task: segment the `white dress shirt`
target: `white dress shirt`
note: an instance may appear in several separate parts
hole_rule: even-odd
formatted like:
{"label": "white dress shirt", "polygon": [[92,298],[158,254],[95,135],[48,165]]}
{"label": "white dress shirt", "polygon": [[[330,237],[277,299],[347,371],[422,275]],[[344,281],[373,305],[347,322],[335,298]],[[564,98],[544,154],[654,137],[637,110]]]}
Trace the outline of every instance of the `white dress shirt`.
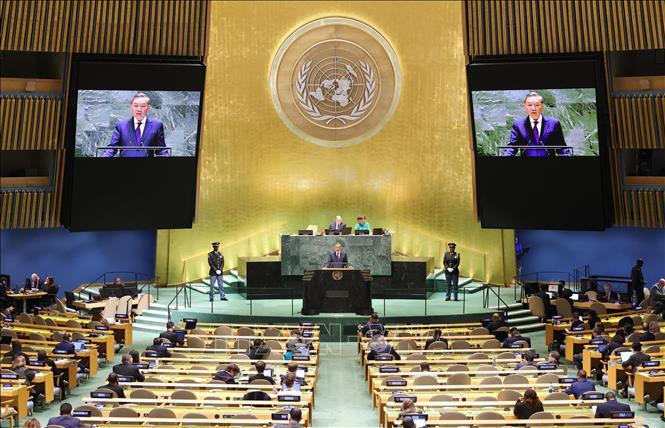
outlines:
{"label": "white dress shirt", "polygon": [[[145,127],[145,123],[147,120],[147,115],[141,122],[140,128],[140,132],[141,138],[142,138]],[[139,121],[135,118],[133,118],[134,125],[133,128],[135,132],[137,126],[138,126]]]}

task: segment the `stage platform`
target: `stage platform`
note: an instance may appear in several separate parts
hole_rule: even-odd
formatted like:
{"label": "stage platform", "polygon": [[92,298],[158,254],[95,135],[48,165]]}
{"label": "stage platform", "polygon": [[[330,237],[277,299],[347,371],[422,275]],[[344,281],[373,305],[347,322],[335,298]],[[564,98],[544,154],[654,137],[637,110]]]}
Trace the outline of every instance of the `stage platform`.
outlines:
{"label": "stage platform", "polygon": [[[302,303],[301,296],[291,299],[270,299],[248,300],[239,293],[226,293],[228,301],[220,301],[218,293],[214,302],[210,302],[207,294],[202,294],[204,287],[198,287],[199,291],[192,291],[191,307],[184,306],[181,293],[177,310],[175,310],[175,303],[171,303],[171,318],[175,321],[191,317],[203,322],[256,323],[296,323],[300,321],[314,322],[322,326],[322,339],[328,341],[346,341],[355,336],[356,328],[358,324],[367,320],[367,316],[359,316],[352,313],[321,313],[317,315],[307,316],[300,314]],[[446,323],[475,322],[488,317],[496,308],[496,297],[492,298],[488,307],[483,308],[483,291],[467,294],[460,290],[459,301],[445,301],[445,292],[433,292],[428,299],[372,299],[373,307],[384,323],[428,323],[435,322]],[[172,288],[159,289],[159,305],[168,305],[177,291]],[[510,304],[514,303],[513,289],[504,289],[502,295],[505,301]]]}

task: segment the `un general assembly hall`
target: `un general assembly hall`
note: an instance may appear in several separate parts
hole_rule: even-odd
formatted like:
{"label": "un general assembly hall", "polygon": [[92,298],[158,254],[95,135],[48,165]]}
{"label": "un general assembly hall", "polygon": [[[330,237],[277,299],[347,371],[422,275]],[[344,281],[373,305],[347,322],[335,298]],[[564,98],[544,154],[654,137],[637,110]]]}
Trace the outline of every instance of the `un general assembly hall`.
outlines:
{"label": "un general assembly hall", "polygon": [[503,428],[512,427],[664,428],[665,422],[665,0],[254,1],[187,0],[0,0],[0,420],[2,428],[136,428],[140,427],[291,428]]}

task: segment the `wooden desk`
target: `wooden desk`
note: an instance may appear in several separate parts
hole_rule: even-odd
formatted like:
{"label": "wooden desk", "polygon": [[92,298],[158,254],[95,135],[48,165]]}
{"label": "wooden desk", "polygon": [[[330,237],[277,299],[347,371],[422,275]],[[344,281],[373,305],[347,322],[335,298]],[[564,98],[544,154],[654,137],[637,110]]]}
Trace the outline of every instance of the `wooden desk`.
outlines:
{"label": "wooden desk", "polygon": [[[617,303],[597,302],[601,304],[610,312],[625,311],[632,308],[632,303]],[[588,310],[591,308],[591,304],[596,302],[574,302],[574,309],[584,310]]]}
{"label": "wooden desk", "polygon": [[[121,343],[127,346],[131,346],[132,342],[132,324],[130,319],[128,319],[123,322],[116,322],[115,324],[111,324],[109,327],[114,333],[117,343]],[[78,321],[84,328],[87,328],[87,324],[91,321],[91,317],[83,315],[75,315],[74,317],[70,316],[46,314],[40,313],[40,316],[45,319],[51,319],[59,325],[66,326],[66,323],[72,320]]]}
{"label": "wooden desk", "polygon": [[0,395],[4,401],[5,400],[8,399],[12,401],[17,412],[19,418],[23,418],[27,417],[28,413],[27,405],[28,401],[29,394],[29,390],[28,386],[24,385],[17,384],[13,384],[8,387],[2,386],[0,390]]}
{"label": "wooden desk", "polygon": [[637,403],[644,404],[644,397],[647,393],[651,396],[651,400],[658,402],[663,402],[664,395],[663,394],[663,388],[665,385],[665,371],[661,368],[656,375],[650,375],[648,371],[640,371],[634,374],[635,399]]}
{"label": "wooden desk", "polygon": [[30,300],[39,299],[43,298],[49,294],[40,290],[36,292],[23,293],[7,292],[7,299],[11,300],[22,301],[23,305],[23,309],[22,312],[27,313],[27,301]]}
{"label": "wooden desk", "polygon": [[[56,326],[36,325],[32,324],[12,323],[8,323],[13,330],[27,338],[32,333],[39,333],[43,335],[47,338],[51,338],[54,331],[60,331],[79,332],[88,335],[88,339],[99,346],[99,351],[106,353],[107,359],[111,360],[115,355],[115,340],[113,331],[109,330],[97,330],[82,328],[76,328]],[[97,336],[90,336],[93,334]]]}

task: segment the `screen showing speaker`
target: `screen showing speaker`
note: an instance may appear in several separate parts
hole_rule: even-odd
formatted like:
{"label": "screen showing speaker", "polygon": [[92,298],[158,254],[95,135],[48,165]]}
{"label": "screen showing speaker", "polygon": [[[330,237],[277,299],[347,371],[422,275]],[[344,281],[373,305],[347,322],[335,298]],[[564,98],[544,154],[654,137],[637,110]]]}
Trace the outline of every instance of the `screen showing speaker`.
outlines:
{"label": "screen showing speaker", "polygon": [[133,90],[79,90],[77,100],[75,156],[80,157],[194,157],[196,153],[199,117],[200,91],[154,91],[137,89]]}
{"label": "screen showing speaker", "polygon": [[183,228],[191,227],[195,213],[196,183],[202,108],[205,78],[205,66],[200,60],[187,58],[109,57],[90,55],[73,55],[67,109],[67,127],[66,132],[67,152],[61,221],[72,231]]}
{"label": "screen showing speaker", "polygon": [[601,230],[609,225],[609,193],[607,189],[607,153],[608,137],[607,102],[602,57],[593,55],[570,57],[556,57],[474,58],[467,66],[471,122],[475,156],[475,181],[478,212],[481,225],[486,228]]}

